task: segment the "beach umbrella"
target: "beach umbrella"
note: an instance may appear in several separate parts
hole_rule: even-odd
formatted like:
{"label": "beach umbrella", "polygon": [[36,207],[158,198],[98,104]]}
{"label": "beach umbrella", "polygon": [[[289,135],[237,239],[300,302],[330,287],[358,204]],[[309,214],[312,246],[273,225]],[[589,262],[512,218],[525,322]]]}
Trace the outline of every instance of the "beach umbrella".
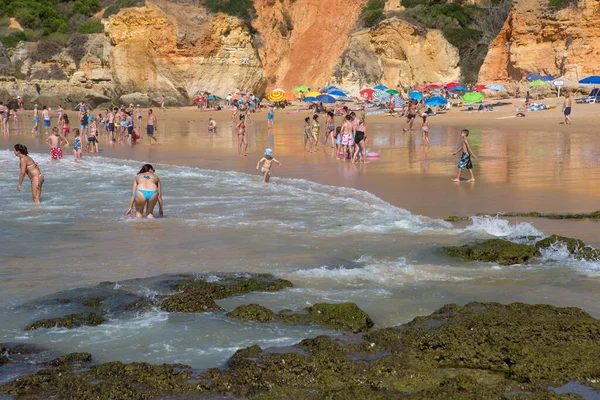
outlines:
{"label": "beach umbrella", "polygon": [[417,91],[413,91],[408,93],[408,97],[415,100],[419,101],[423,99],[423,96],[421,92]]}
{"label": "beach umbrella", "polygon": [[193,100],[193,103],[203,103],[207,100],[206,99],[202,97],[198,97]]}
{"label": "beach umbrella", "polygon": [[267,97],[269,101],[275,102],[279,102],[285,100],[285,93],[280,91],[272,91]]}
{"label": "beach umbrella", "polygon": [[526,79],[528,82],[532,82],[538,80],[542,80],[543,76],[537,73],[529,73],[531,74],[527,74]]}
{"label": "beach umbrella", "polygon": [[453,88],[457,86],[460,86],[460,83],[455,82],[451,82],[447,84],[446,83],[445,87],[447,90],[451,90]]}
{"label": "beach umbrella", "polygon": [[548,82],[549,81],[554,81],[555,78],[551,76],[547,75],[548,76],[543,76],[541,80]]}
{"label": "beach umbrella", "polygon": [[371,100],[374,92],[375,92],[375,90],[370,88],[366,88],[362,90],[359,93],[361,97],[367,99],[367,100]]}
{"label": "beach umbrella", "polygon": [[297,98],[297,96],[295,94],[291,93],[286,93],[285,96],[285,100],[292,101],[296,100]]}
{"label": "beach umbrella", "polygon": [[469,90],[469,89],[463,86],[457,85],[459,86],[455,86],[448,90],[451,91],[463,91],[468,92]]}
{"label": "beach umbrella", "polygon": [[316,97],[322,94],[319,92],[313,91],[308,93],[307,94],[306,92],[305,97]]}
{"label": "beach umbrella", "polygon": [[320,89],[320,90],[322,93],[326,93],[332,90],[336,89],[340,90],[336,87],[331,85],[329,85]]}
{"label": "beach umbrella", "polygon": [[490,84],[486,86],[486,90],[487,89],[498,91],[502,91],[507,92],[507,90],[504,86],[497,84],[493,83],[495,84]]}
{"label": "beach umbrella", "polygon": [[429,84],[424,87],[424,90],[437,89],[438,89],[443,85],[439,84]]}
{"label": "beach umbrella", "polygon": [[330,103],[328,104],[335,103],[337,100],[332,96],[327,94],[323,94],[316,97],[316,99],[317,101],[325,103]]}
{"label": "beach umbrella", "polygon": [[404,107],[405,101],[398,95],[393,95],[392,98],[394,99],[395,107],[400,108]]}
{"label": "beach umbrella", "polygon": [[333,89],[328,92],[328,94],[334,96],[338,96],[347,97],[347,94],[344,92],[338,89]]}
{"label": "beach umbrella", "polygon": [[312,96],[308,97],[306,97],[301,100],[304,102],[314,102],[316,101],[316,97]]}
{"label": "beach umbrella", "polygon": [[585,78],[580,80],[579,83],[582,84],[600,84],[600,76],[589,76]]}
{"label": "beach umbrella", "polygon": [[386,103],[390,101],[391,95],[388,93],[382,90],[378,90],[373,93],[373,100],[378,103]]}
{"label": "beach umbrella", "polygon": [[303,86],[299,86],[293,89],[293,91],[298,92],[307,92],[309,89],[309,87],[305,85],[301,85]]}
{"label": "beach umbrella", "polygon": [[447,104],[448,100],[445,98],[441,96],[434,96],[425,100],[425,105],[429,107],[441,106]]}
{"label": "beach umbrella", "polygon": [[539,80],[535,80],[529,83],[529,87],[535,87],[544,86],[547,84],[543,81],[538,79]]}
{"label": "beach umbrella", "polygon": [[219,101],[224,100],[218,96],[214,95],[211,95],[209,96],[205,99],[211,101],[215,100]]}
{"label": "beach umbrella", "polygon": [[475,103],[483,101],[484,97],[484,95],[479,92],[469,92],[462,96],[462,100],[466,103]]}
{"label": "beach umbrella", "polygon": [[280,88],[276,88],[271,91],[273,92],[283,92],[285,95],[286,91],[284,89]]}
{"label": "beach umbrella", "polygon": [[486,89],[486,86],[484,85],[475,85],[477,86],[473,87],[472,91],[475,92],[481,91]]}
{"label": "beach umbrella", "polygon": [[388,88],[387,86],[380,84],[376,86],[375,85],[374,89],[379,90],[387,90]]}
{"label": "beach umbrella", "polygon": [[398,93],[400,92],[394,89],[386,89],[388,90],[384,90],[388,93],[392,95],[400,94]]}
{"label": "beach umbrella", "polygon": [[343,96],[333,95],[330,93],[327,94],[337,99],[335,100],[337,101],[348,102],[353,101],[353,99],[347,96]]}

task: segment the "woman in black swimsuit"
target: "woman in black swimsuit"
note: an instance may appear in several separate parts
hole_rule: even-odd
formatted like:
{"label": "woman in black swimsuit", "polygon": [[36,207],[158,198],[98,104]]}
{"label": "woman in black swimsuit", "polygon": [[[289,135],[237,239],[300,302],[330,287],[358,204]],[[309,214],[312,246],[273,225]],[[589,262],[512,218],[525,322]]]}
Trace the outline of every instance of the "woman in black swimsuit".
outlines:
{"label": "woman in black swimsuit", "polygon": [[366,152],[365,145],[367,137],[365,122],[364,116],[363,118],[361,118],[357,127],[356,126],[355,139],[355,150],[354,155],[353,162],[360,161],[360,156],[362,156],[364,162],[366,162]]}
{"label": "woman in black swimsuit", "polygon": [[26,146],[21,144],[16,144],[14,147],[14,154],[20,158],[20,170],[19,181],[17,186],[17,190],[20,191],[21,186],[26,174],[30,178],[31,184],[32,196],[34,203],[40,203],[41,201],[42,186],[44,182],[44,177],[37,163],[32,158],[28,156],[28,151]]}

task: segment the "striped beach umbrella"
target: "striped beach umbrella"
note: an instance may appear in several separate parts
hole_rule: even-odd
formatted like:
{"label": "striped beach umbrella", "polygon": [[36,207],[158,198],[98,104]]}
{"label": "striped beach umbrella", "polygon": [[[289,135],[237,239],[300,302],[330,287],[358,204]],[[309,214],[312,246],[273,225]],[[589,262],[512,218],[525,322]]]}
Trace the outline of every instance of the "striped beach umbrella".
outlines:
{"label": "striped beach umbrella", "polygon": [[400,108],[404,107],[404,103],[405,103],[403,99],[398,95],[393,95],[392,98],[394,99],[395,107]]}
{"label": "striped beach umbrella", "polygon": [[285,93],[280,91],[273,91],[266,97],[270,100],[269,101],[275,102],[279,102],[285,100]]}
{"label": "striped beach umbrella", "polygon": [[391,95],[388,93],[382,90],[378,90],[373,93],[373,100],[377,103],[381,104],[382,103],[387,103],[390,101]]}

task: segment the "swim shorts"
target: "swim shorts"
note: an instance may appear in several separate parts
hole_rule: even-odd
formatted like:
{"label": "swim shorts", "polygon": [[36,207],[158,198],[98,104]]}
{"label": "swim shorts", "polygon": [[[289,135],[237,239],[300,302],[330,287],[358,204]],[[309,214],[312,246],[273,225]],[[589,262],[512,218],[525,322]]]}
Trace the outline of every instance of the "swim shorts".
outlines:
{"label": "swim shorts", "polygon": [[44,119],[44,127],[50,127],[51,125],[51,121],[48,119]]}
{"label": "swim shorts", "polygon": [[62,149],[59,147],[53,148],[55,147],[51,147],[50,149],[51,155],[51,157],[53,160],[62,159],[63,157]]}
{"label": "swim shorts", "polygon": [[571,107],[565,107],[564,111],[564,115],[567,116],[571,114]]}
{"label": "swim shorts", "polygon": [[109,123],[108,125],[108,129],[110,132],[114,132],[115,128],[115,124],[113,123]]}
{"label": "swim shorts", "polygon": [[147,136],[153,136],[154,134],[154,126],[152,125],[147,125]]}
{"label": "swim shorts", "polygon": [[458,166],[459,169],[471,169],[473,168],[469,153],[467,152],[463,152],[460,160],[457,166]]}
{"label": "swim shorts", "polygon": [[272,120],[274,119],[274,115],[273,113],[269,113],[268,116],[268,120]]}

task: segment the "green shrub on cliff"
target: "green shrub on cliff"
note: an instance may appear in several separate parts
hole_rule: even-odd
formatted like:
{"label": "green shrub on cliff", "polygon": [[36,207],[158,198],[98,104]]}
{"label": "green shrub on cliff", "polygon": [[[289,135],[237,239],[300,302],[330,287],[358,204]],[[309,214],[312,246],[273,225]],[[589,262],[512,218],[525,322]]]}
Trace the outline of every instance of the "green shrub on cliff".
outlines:
{"label": "green shrub on cliff", "polygon": [[363,7],[361,16],[365,27],[372,27],[376,25],[384,19],[385,0],[369,0],[365,6]]}
{"label": "green shrub on cliff", "polygon": [[24,32],[18,31],[16,31],[0,38],[0,42],[6,47],[16,47],[19,42],[26,40],[26,36]]}
{"label": "green shrub on cliff", "polygon": [[90,20],[78,25],[80,26],[76,29],[78,33],[85,34],[98,33],[103,31],[103,26],[101,22],[96,20]]}
{"label": "green shrub on cliff", "polygon": [[106,9],[103,15],[103,18],[106,18],[119,12],[122,8],[126,8],[139,6],[143,4],[143,0],[117,0],[112,4],[108,7]]}
{"label": "green shrub on cliff", "polygon": [[251,22],[256,16],[256,9],[255,11],[253,0],[205,0],[204,5],[206,8],[213,12],[219,12],[238,17],[246,22]]}

